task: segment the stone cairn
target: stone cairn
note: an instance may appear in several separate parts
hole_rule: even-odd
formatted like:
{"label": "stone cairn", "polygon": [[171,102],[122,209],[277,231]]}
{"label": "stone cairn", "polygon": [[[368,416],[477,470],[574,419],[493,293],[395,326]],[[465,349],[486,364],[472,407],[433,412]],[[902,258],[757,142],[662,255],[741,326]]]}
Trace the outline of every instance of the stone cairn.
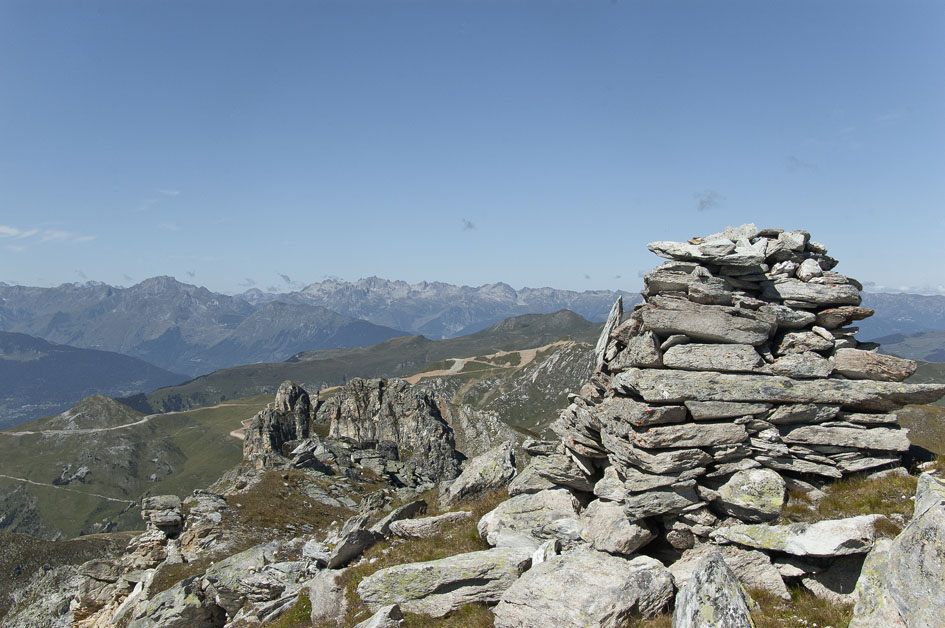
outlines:
{"label": "stone cairn", "polygon": [[860,282],[832,271],[838,262],[805,231],[761,230],[750,224],[684,242],[653,242],[647,248],[668,261],[645,276],[644,301],[625,314],[620,299],[615,303],[596,347],[597,370],[553,426],[571,459],[597,481],[593,493],[603,500],[620,503],[630,521],[661,524],[666,540],[679,550],[703,541],[729,516],[745,522],[767,522],[778,518],[788,489],[815,492],[824,482],[855,473],[901,465],[900,455],[910,447],[906,431],[898,426],[895,410],[908,403],[930,403],[945,393],[945,386],[900,383],[915,371],[915,362],[876,353],[877,345],[857,342],[851,322],[869,317],[874,311],[860,306]]}

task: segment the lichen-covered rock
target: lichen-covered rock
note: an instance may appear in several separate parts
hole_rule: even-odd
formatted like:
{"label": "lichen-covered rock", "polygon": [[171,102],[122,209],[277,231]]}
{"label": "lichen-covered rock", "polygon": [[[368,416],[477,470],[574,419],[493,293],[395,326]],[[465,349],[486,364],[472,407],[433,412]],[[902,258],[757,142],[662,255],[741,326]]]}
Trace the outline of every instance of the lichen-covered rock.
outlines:
{"label": "lichen-covered rock", "polygon": [[785,503],[786,487],[784,480],[778,473],[770,469],[761,468],[740,471],[732,475],[730,479],[718,489],[719,499],[712,504],[726,514],[751,522],[763,522],[777,519]]}
{"label": "lichen-covered rock", "polygon": [[750,615],[750,610],[754,604],[720,554],[716,552],[703,557],[693,571],[689,579],[677,594],[672,623],[673,628],[753,628],[755,625]]}
{"label": "lichen-covered rock", "polygon": [[790,601],[791,597],[779,572],[767,554],[756,550],[747,550],[732,546],[717,546],[709,544],[704,544],[683,553],[679,560],[669,566],[677,588],[682,588],[690,579],[703,558],[712,553],[718,553],[740,582],[747,589],[762,589],[786,601]]}
{"label": "lichen-covered rock", "polygon": [[391,524],[402,519],[407,519],[426,512],[428,505],[425,500],[416,500],[396,508],[375,523],[370,528],[371,531],[384,536],[389,534]]}
{"label": "lichen-covered rock", "polygon": [[464,469],[440,497],[441,507],[447,507],[460,502],[477,498],[488,492],[500,489],[506,486],[516,473],[515,458],[512,443],[508,442],[469,460]]}
{"label": "lichen-covered rock", "polygon": [[140,604],[128,628],[215,628],[223,625],[226,618],[222,608],[203,599],[199,584],[199,578],[193,577],[184,580],[159,593],[145,603]]}
{"label": "lichen-covered rock", "polygon": [[587,474],[578,466],[570,456],[562,454],[552,454],[544,456],[534,456],[523,470],[509,485],[509,495],[514,496],[527,493],[534,493],[544,490],[564,487],[568,487],[578,491],[589,492],[593,490],[594,484]]}
{"label": "lichen-covered rock", "polygon": [[280,385],[273,404],[259,412],[251,421],[246,431],[243,446],[243,458],[257,469],[269,468],[279,466],[284,456],[283,445],[290,442],[307,438],[309,434],[312,407],[308,393],[294,382],[286,381]]}
{"label": "lichen-covered rock", "polygon": [[393,604],[381,608],[370,618],[357,624],[354,628],[397,628],[403,624],[403,617],[399,605]]}
{"label": "lichen-covered rock", "polygon": [[579,528],[579,514],[580,505],[576,498],[566,489],[553,489],[531,494],[521,494],[506,500],[481,518],[477,526],[480,536],[491,545],[495,545],[499,533],[504,530],[530,535],[538,539],[551,538],[555,536],[554,523],[564,520],[572,521]]}
{"label": "lichen-covered rock", "polygon": [[497,602],[502,593],[531,565],[530,553],[506,547],[458,555],[439,560],[398,565],[377,571],[363,580],[357,587],[358,596],[373,610],[389,604],[398,604],[406,612],[441,617],[465,604]]}
{"label": "lichen-covered rock", "polygon": [[449,512],[436,516],[413,519],[403,519],[390,524],[390,534],[403,538],[429,538],[445,532],[460,522],[472,518],[472,513],[464,511]]}
{"label": "lichen-covered rock", "polygon": [[798,556],[826,557],[841,556],[868,552],[872,547],[875,540],[874,524],[881,515],[862,515],[844,519],[782,525],[745,524],[722,527],[712,532],[712,539],[720,543],[734,543],[744,546],[770,551],[782,552]]}
{"label": "lichen-covered rock", "polygon": [[642,556],[629,560],[594,551],[578,551],[553,557],[529,570],[505,592],[494,610],[496,628],[534,628],[553,625],[557,628],[617,628],[635,613],[649,617],[658,613],[665,608],[672,598],[673,588],[671,575],[660,562],[653,558]]}
{"label": "lichen-covered rock", "polygon": [[884,620],[895,626],[893,620],[897,614],[908,628],[932,628],[940,625],[945,614],[945,522],[945,484],[927,472],[920,477],[916,495],[916,509],[913,518],[900,535],[887,546],[882,546],[868,557],[855,591],[856,607],[853,628],[872,628]]}
{"label": "lichen-covered rock", "polygon": [[581,516],[582,527],[581,536],[597,550],[613,554],[630,555],[655,538],[655,535],[645,521],[631,521],[620,503],[597,499],[591,502]]}
{"label": "lichen-covered rock", "polygon": [[346,614],[347,606],[344,588],[340,579],[345,570],[322,570],[304,584],[307,591],[312,607],[310,618],[313,624],[330,621],[334,621]]}

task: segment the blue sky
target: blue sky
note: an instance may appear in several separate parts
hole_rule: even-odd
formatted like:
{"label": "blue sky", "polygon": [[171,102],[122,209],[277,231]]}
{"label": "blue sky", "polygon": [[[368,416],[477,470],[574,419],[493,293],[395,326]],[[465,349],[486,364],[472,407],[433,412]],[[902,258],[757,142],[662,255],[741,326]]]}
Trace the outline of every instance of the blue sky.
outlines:
{"label": "blue sky", "polygon": [[124,286],[161,273],[224,292],[294,286],[333,277],[351,280],[369,276],[475,285],[503,281],[515,286],[638,290],[641,272],[660,262],[645,249],[646,242],[711,233],[740,223],[807,229],[842,262],[838,269],[877,288],[945,293],[942,245],[945,227],[945,2],[804,1],[528,2],[507,1],[235,2],[0,0],[0,281],[41,286],[94,279]]}

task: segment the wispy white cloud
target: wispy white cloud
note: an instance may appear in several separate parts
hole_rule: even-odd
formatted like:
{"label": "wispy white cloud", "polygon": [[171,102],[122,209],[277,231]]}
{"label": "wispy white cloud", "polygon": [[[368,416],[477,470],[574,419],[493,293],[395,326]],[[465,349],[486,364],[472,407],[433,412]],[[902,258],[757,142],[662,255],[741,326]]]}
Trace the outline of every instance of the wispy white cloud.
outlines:
{"label": "wispy white cloud", "polygon": [[[40,229],[36,228],[24,229],[8,225],[0,225],[0,237],[5,238],[10,238],[19,241],[28,241],[37,237],[39,242],[74,242],[78,243],[87,242],[94,240],[96,236],[82,234],[66,230],[56,229]],[[18,248],[10,250],[24,250],[24,245],[18,245]]]}
{"label": "wispy white cloud", "polygon": [[163,188],[156,191],[159,193],[165,196],[174,197],[181,195],[181,191],[177,189],[169,188]]}

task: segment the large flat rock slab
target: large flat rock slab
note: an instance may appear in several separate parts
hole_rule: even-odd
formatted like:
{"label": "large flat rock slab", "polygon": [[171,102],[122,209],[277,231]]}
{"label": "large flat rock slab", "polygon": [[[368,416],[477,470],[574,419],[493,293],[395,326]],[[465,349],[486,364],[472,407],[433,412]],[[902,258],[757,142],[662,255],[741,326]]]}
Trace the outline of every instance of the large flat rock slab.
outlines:
{"label": "large flat rock slab", "polygon": [[929,404],[945,395],[945,384],[912,384],[835,379],[797,380],[781,376],[645,369],[630,369],[614,376],[614,386],[636,393],[648,402],[679,403],[689,401],[722,401],[832,404],[862,410],[889,411],[907,404]]}
{"label": "large flat rock slab", "polygon": [[366,605],[375,611],[387,605],[396,604],[405,612],[441,617],[466,604],[475,603],[496,603],[501,595],[531,564],[530,552],[512,548],[496,548],[489,550],[462,554],[438,560],[398,565],[380,570],[364,579],[357,587],[358,594]]}
{"label": "large flat rock slab", "polygon": [[827,557],[842,556],[869,552],[875,541],[874,525],[876,520],[882,518],[880,515],[864,515],[850,518],[809,523],[801,523],[782,525],[746,524],[723,527],[711,532],[711,538],[718,543],[733,543],[743,546],[762,550],[782,552],[798,556]]}

